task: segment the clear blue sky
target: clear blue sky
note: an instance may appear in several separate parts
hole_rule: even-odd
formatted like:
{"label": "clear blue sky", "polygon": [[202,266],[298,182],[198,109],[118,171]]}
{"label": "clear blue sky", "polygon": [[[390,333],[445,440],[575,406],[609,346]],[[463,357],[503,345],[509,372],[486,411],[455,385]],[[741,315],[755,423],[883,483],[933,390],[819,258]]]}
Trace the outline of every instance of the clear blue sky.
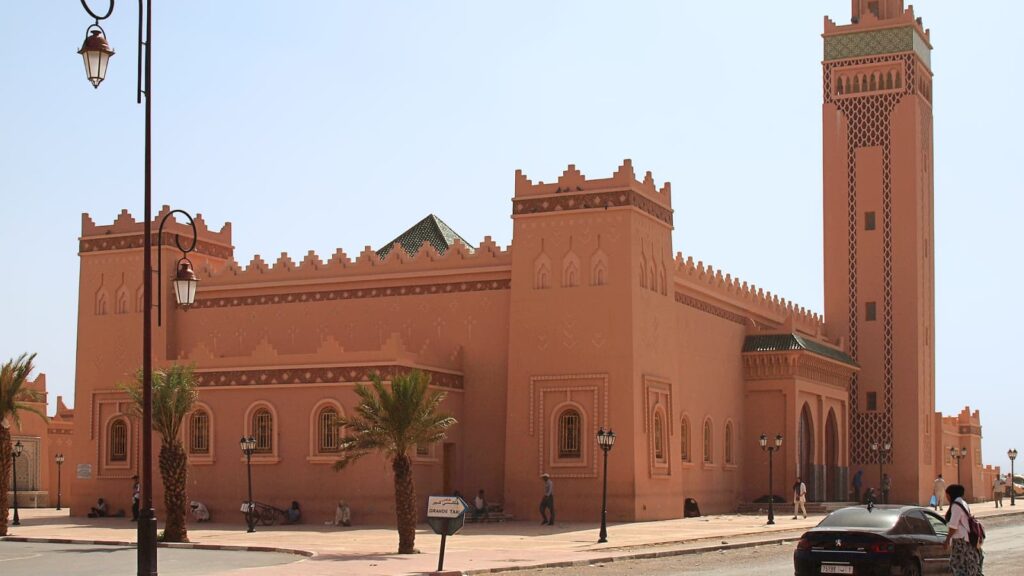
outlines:
{"label": "clear blue sky", "polygon": [[[571,162],[591,177],[606,177],[625,159],[673,184],[676,249],[820,312],[822,308],[821,139],[821,35],[824,15],[848,22],[850,0],[780,2],[516,1],[217,2],[157,0],[154,15],[154,202],[202,213],[211,226],[233,221],[236,258],[245,265],[255,253],[271,261],[284,251],[299,259],[311,248],[326,259],[338,246],[355,255],[366,245],[378,247],[428,213],[435,213],[475,244],[488,234],[502,245],[510,243],[513,171],[521,167],[533,180],[553,180]],[[89,19],[76,0],[6,3],[0,22],[7,54],[0,66],[0,191],[3,209],[0,243],[7,278],[0,285],[0,360],[34,350],[53,394],[73,398],[80,214],[87,211],[99,224],[110,223],[122,208],[142,213],[142,108],[135,99],[136,2],[121,1],[104,27],[115,50],[106,82],[97,91],[86,81],[78,51]],[[1005,465],[1008,446],[1024,447],[1019,426],[1022,386],[1016,364],[1022,310],[1013,290],[1021,285],[1022,149],[1020,24],[1024,3],[1009,0],[973,3],[919,0],[916,6],[934,40],[938,409],[953,414],[966,404],[983,411],[985,462]]]}

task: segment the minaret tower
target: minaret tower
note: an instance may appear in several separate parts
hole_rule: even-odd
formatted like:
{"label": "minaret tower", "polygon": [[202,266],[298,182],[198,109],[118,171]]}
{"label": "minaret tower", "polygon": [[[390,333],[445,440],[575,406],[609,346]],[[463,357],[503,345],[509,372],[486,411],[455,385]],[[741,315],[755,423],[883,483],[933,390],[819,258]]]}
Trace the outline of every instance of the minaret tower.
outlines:
{"label": "minaret tower", "polygon": [[[929,33],[902,0],[852,0],[852,23],[841,26],[825,18],[823,73],[823,132],[825,316],[830,337],[842,337],[862,368],[850,383],[850,470],[864,469],[864,486],[878,486],[879,458],[894,481],[892,499],[898,502],[926,502],[939,430],[933,430],[934,394],[934,321],[932,95],[931,48]],[[892,442],[892,452],[872,450],[872,445]]]}

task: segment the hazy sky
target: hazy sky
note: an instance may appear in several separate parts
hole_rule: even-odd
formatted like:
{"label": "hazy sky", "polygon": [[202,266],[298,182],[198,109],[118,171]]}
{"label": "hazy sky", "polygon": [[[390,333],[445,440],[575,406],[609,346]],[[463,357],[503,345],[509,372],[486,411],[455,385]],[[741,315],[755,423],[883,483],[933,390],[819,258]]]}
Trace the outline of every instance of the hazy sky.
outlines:
{"label": "hazy sky", "polygon": [[[848,22],[850,0],[752,1],[363,1],[232,2],[157,0],[153,16],[154,202],[201,213],[212,228],[232,221],[237,260],[246,265],[255,253],[272,262],[283,251],[298,260],[311,248],[326,260],[339,246],[351,255],[385,243],[428,213],[435,213],[474,244],[489,234],[501,245],[510,243],[514,169],[520,168],[534,180],[552,181],[572,162],[590,177],[607,177],[628,156],[638,171],[673,183],[675,249],[814,310],[822,312],[821,67],[823,15]],[[115,51],[107,79],[97,91],[86,81],[78,49],[90,20],[76,0],[5,3],[0,25],[7,53],[0,66],[0,194],[3,209],[0,241],[6,278],[0,285],[0,360],[36,350],[38,369],[47,373],[52,405],[59,393],[72,402],[75,360],[80,218],[87,211],[99,225],[110,223],[121,209],[142,212],[143,107],[135,103],[137,5],[121,1],[104,27]],[[1015,363],[1022,314],[1010,288],[1020,285],[1022,190],[1021,52],[1018,30],[1024,3],[1008,0],[979,3],[919,0],[917,8],[934,43],[937,409],[954,414],[967,404],[983,412],[985,462],[1007,466],[1006,448],[1021,443],[1021,379]],[[94,10],[106,10],[105,0],[93,0]]]}

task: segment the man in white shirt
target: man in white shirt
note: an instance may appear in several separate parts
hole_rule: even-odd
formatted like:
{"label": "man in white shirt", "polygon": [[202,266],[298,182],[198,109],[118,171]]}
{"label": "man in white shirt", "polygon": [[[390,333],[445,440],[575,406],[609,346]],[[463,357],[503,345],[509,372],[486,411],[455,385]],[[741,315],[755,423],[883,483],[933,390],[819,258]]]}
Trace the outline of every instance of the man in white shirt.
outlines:
{"label": "man in white shirt", "polygon": [[805,483],[803,483],[800,477],[797,477],[793,487],[794,514],[793,519],[797,519],[798,513],[802,511],[803,516],[806,520],[807,515],[805,503],[806,501],[807,488]]}

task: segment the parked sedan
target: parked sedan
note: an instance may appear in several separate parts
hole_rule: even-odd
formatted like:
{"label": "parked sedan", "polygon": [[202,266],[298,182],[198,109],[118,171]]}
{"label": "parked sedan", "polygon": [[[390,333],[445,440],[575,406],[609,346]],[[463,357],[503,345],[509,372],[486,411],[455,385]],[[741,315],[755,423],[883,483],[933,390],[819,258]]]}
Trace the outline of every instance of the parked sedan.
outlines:
{"label": "parked sedan", "polygon": [[871,505],[843,508],[831,513],[815,527],[802,535],[794,555],[795,576],[817,576],[823,574],[838,574],[860,576],[920,576],[924,574],[951,574],[948,552],[942,545],[948,532],[943,518],[929,509],[915,506]]}

